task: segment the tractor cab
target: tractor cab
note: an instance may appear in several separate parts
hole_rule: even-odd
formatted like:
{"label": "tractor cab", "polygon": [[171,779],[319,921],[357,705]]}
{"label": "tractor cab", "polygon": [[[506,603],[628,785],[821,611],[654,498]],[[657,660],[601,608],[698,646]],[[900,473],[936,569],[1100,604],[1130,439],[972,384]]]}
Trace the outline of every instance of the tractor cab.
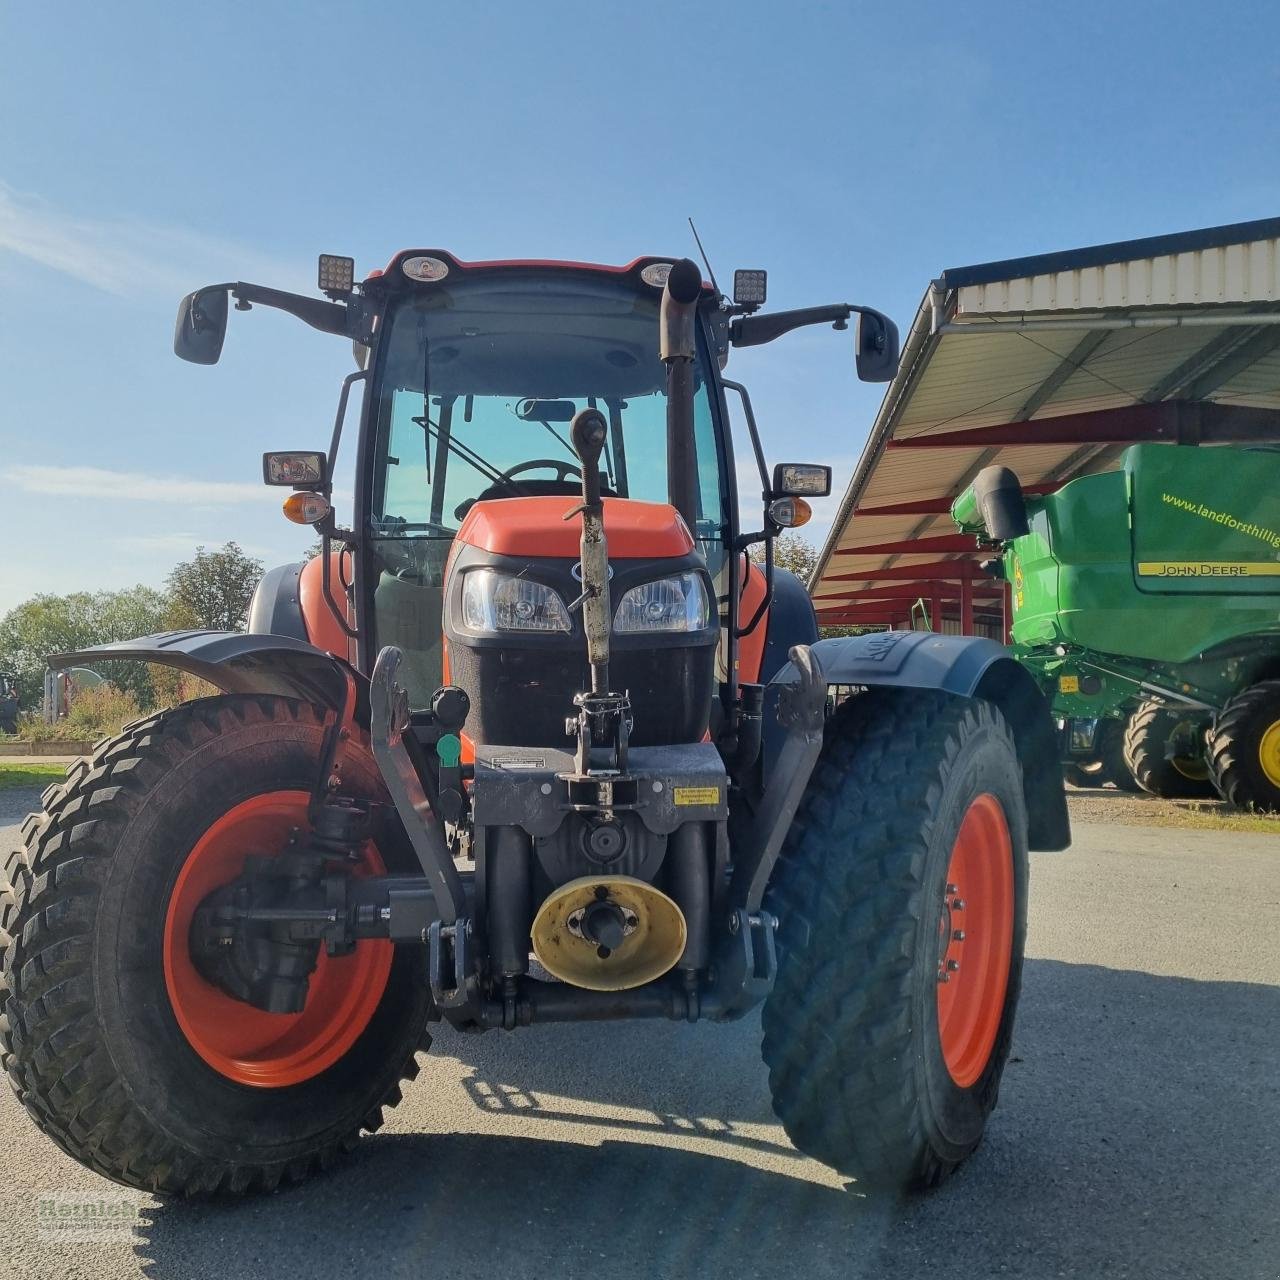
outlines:
{"label": "tractor cab", "polygon": [[[699,689],[692,715],[675,740],[705,731],[718,610],[712,600],[725,592],[726,543],[733,520],[730,449],[720,409],[712,337],[700,328],[693,362],[691,432],[679,463],[693,475],[688,526],[668,501],[667,371],[656,348],[663,264],[636,264],[621,270],[553,265],[461,267],[438,260],[447,273],[426,283],[410,280],[389,294],[369,392],[370,406],[357,523],[366,551],[357,580],[371,651],[392,643],[405,653],[402,670],[412,705],[425,708],[448,667],[454,680],[485,670],[496,647],[504,653],[494,676],[511,697],[489,702],[492,715],[520,718],[525,733],[496,739],[510,742],[562,723],[572,693],[581,686],[586,655],[573,602],[582,592],[576,525],[565,518],[582,499],[582,466],[568,432],[579,411],[595,408],[608,422],[597,471],[615,578],[616,640],[623,648],[695,648],[707,658],[696,678],[650,660],[647,682],[671,696],[690,679]],[[446,600],[446,570],[468,568],[454,600]],[[529,719],[528,697],[545,709]]]}
{"label": "tractor cab", "polygon": [[[886,380],[897,366],[897,330],[880,312],[845,304],[763,315],[765,272],[737,272],[732,302],[690,262],[647,257],[619,267],[544,261],[467,263],[442,250],[410,250],[356,286],[350,259],[321,256],[319,284],[329,303],[244,284],[213,286],[184,299],[174,343],[179,356],[210,364],[220,355],[229,294],[241,309],[270,304],[353,340],[360,370],[347,378],[328,454],[271,453],[263,460],[266,480],[294,488],[285,513],[321,532],[326,552],[314,563],[267,579],[250,613],[251,631],[276,632],[292,624],[278,597],[300,598],[302,618],[292,634],[336,653],[367,673],[387,645],[401,652],[400,678],[413,711],[424,711],[444,682],[461,686],[471,697],[470,739],[535,744],[562,736],[565,709],[588,678],[575,513],[587,482],[600,488],[613,589],[612,643],[618,681],[633,692],[636,743],[699,741],[712,729],[733,743],[743,711],[740,685],[760,681],[774,584],[772,539],[810,517],[805,499],[830,492],[830,468],[786,462],[767,473],[746,388],[721,376],[732,346],[766,343],[799,326],[826,322],[841,330],[857,315],[856,363],[864,380]],[[331,506],[332,474],[350,390],[363,383],[352,528],[338,527]],[[739,396],[761,482],[763,509],[744,526],[739,516],[726,392]],[[586,477],[570,432],[578,414],[601,414],[604,433],[594,474]],[[763,567],[753,568],[746,553],[752,543],[764,544]],[[774,668],[786,660],[787,643],[774,644]],[[808,623],[793,639],[814,639],[811,608]],[[685,293],[674,296],[673,271]]]}

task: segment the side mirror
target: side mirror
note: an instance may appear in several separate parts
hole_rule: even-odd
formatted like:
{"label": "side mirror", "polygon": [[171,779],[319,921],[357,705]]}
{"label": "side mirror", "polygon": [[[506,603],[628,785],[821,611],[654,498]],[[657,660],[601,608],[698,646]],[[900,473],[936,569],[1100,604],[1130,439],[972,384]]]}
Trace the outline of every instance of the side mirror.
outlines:
{"label": "side mirror", "polygon": [[824,465],[780,463],[775,466],[773,473],[772,494],[773,498],[792,497],[823,497],[831,494],[832,468]]}
{"label": "side mirror", "polygon": [[192,363],[211,365],[219,361],[225,337],[228,313],[228,288],[221,286],[197,291],[184,297],[179,307],[174,338],[174,351],[177,356]]}
{"label": "side mirror", "polygon": [[894,322],[880,312],[870,309],[860,309],[856,346],[856,366],[858,379],[868,382],[890,382],[897,372],[900,354],[898,330]]}

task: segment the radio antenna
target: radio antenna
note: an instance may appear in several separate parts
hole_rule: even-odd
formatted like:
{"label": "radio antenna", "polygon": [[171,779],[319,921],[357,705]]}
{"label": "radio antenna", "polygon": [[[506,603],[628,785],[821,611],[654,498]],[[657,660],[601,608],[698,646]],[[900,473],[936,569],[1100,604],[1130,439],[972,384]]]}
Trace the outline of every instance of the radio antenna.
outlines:
{"label": "radio antenna", "polygon": [[688,221],[699,252],[708,273],[709,279],[719,298],[724,296],[720,290],[705,250],[692,218],[688,217]]}

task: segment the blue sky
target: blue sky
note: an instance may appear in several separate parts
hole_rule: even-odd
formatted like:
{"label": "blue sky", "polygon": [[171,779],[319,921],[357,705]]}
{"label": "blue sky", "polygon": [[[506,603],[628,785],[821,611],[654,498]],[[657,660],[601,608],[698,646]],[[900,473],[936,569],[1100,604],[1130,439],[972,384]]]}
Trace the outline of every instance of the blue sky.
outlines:
{"label": "blue sky", "polygon": [[[595,3],[346,3],[80,3],[4,7],[0,20],[0,529],[0,613],[34,592],[159,583],[175,560],[232,537],[271,563],[298,557],[311,538],[279,516],[279,496],[259,485],[262,449],[324,445],[340,379],[352,368],[348,346],[262,308],[233,320],[221,366],[185,366],[170,353],[174,310],[182,292],[233,277],[310,290],[317,251],[352,253],[362,273],[406,246],[447,247],[463,258],[564,257],[608,262],[691,250],[684,218],[694,215],[723,284],[737,265],[769,268],[771,306],[859,300],[888,310],[905,330],[928,280],[945,267],[1280,213],[1280,6],[1268,3],[919,4]],[[848,337],[818,328],[733,357],[732,374],[751,384],[768,451],[834,462],[838,490],[848,479],[881,393],[854,381]]]}

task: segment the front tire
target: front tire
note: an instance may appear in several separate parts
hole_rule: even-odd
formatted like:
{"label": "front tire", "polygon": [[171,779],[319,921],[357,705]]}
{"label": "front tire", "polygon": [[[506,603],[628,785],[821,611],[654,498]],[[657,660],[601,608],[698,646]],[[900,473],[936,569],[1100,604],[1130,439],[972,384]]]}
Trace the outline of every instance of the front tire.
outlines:
{"label": "front tire", "polygon": [[1280,812],[1280,680],[1267,680],[1251,686],[1235,696],[1226,704],[1209,736],[1209,763],[1215,785],[1223,797],[1235,807],[1266,812]]}
{"label": "front tire", "polygon": [[872,690],[851,698],[828,724],[825,745],[774,874],[766,905],[779,919],[779,978],[763,1010],[764,1046],[775,1110],[797,1148],[869,1186],[914,1190],[938,1184],[977,1148],[996,1098],[1009,1049],[1020,986],[1027,902],[1027,824],[1020,766],[1010,730],[995,706],[933,691]]}
{"label": "front tire", "polygon": [[[321,957],[301,1014],[269,1014],[233,999],[184,966],[188,908],[211,887],[237,875],[245,852],[279,853],[291,824],[305,825],[306,800],[320,756],[324,718],[314,707],[281,698],[236,695],[201,700],[135,723],[72,768],[66,782],[45,791],[45,809],[24,824],[25,847],[9,857],[0,905],[3,982],[0,986],[0,1058],[20,1099],[43,1131],[83,1165],[129,1186],[180,1195],[269,1190],[327,1166],[400,1099],[399,1081],[415,1075],[430,998],[411,953],[362,941],[348,957]],[[344,776],[344,792],[376,799],[382,792],[373,758],[352,752]],[[413,869],[411,849],[392,834],[364,856],[391,869]]]}
{"label": "front tire", "polygon": [[1176,711],[1153,700],[1140,705],[1130,718],[1124,734],[1124,759],[1132,776],[1142,790],[1161,798],[1180,799],[1215,798],[1217,793],[1211,779],[1203,745],[1203,724],[1192,714]]}

